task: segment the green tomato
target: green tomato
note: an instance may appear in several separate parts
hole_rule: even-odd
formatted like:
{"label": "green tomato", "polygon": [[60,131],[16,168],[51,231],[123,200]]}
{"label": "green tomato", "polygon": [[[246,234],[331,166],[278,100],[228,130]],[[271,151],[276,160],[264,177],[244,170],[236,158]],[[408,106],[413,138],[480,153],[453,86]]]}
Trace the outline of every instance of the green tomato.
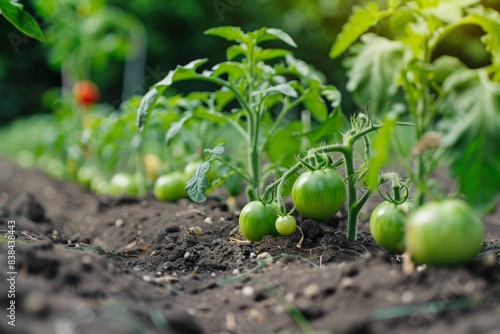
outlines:
{"label": "green tomato", "polygon": [[93,177],[90,183],[90,191],[93,193],[100,195],[108,195],[110,192],[110,183],[108,179],[104,176],[102,175],[98,175],[94,177]]}
{"label": "green tomato", "polygon": [[297,227],[297,225],[296,221],[294,217],[290,215],[286,215],[284,216],[280,216],[276,219],[275,224],[276,229],[281,235],[286,236],[290,235],[294,233]]}
{"label": "green tomato", "polygon": [[187,197],[187,193],[185,189],[186,182],[182,173],[180,172],[173,172],[168,174],[161,176],[157,179],[154,186],[153,193],[156,199],[163,201],[174,202],[182,198]]}
{"label": "green tomato", "polygon": [[402,253],[405,249],[405,226],[407,221],[410,207],[407,202],[397,205],[393,203],[385,201],[378,205],[373,212],[370,218],[370,231],[375,241],[383,248],[392,253]]}
{"label": "green tomato", "polygon": [[278,236],[279,234],[275,227],[275,223],[277,219],[276,206],[272,204],[264,203],[260,201],[253,201],[245,205],[241,211],[239,218],[239,225],[242,235],[249,240],[254,242],[258,242],[266,235]]}
{"label": "green tomato", "polygon": [[100,175],[99,169],[97,167],[93,166],[83,166],[78,169],[78,170],[76,174],[76,179],[77,183],[86,188],[90,188],[91,183],[92,179],[98,175]]}
{"label": "green tomato", "polygon": [[111,195],[116,196],[137,196],[138,192],[138,189],[136,177],[134,174],[124,173],[117,173],[111,178],[109,191]]}
{"label": "green tomato", "polygon": [[335,215],[342,207],[346,197],[346,188],[343,179],[335,170],[327,168],[322,170],[312,171],[305,172],[298,177],[293,186],[292,191],[292,200],[297,209],[304,217],[318,221],[323,221]]}
{"label": "green tomato", "polygon": [[481,244],[484,236],[484,229],[480,218],[469,205],[462,201],[453,199],[429,202],[420,207],[411,214],[406,226],[406,231],[407,251],[412,256],[415,261],[432,265],[455,265],[467,262],[473,259],[481,248]]}

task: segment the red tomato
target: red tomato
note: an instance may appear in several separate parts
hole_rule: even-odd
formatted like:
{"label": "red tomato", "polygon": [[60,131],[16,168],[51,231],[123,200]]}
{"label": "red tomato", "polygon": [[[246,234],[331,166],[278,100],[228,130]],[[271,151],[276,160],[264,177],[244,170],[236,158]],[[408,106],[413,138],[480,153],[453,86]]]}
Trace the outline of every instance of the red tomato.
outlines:
{"label": "red tomato", "polygon": [[99,91],[97,87],[93,82],[87,81],[79,81],[74,85],[73,90],[73,94],[79,105],[87,105],[92,104],[98,102],[99,98]]}

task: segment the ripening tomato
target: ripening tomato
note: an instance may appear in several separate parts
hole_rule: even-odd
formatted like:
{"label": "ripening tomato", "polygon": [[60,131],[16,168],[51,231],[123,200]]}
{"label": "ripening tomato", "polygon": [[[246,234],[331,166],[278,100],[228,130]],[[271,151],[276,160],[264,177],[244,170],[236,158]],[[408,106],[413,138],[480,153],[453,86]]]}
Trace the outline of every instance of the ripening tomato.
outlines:
{"label": "ripening tomato", "polygon": [[275,226],[276,221],[278,217],[276,213],[276,206],[272,204],[266,203],[259,201],[253,201],[245,205],[241,211],[239,218],[239,225],[242,235],[249,240],[254,242],[258,242],[266,235],[278,236],[279,234]]}
{"label": "ripening tomato", "polygon": [[153,192],[156,199],[163,201],[174,202],[182,198],[187,198],[187,192],[185,189],[186,183],[182,173],[177,171],[159,177],[156,181],[154,187]]}
{"label": "ripening tomato", "polygon": [[402,253],[405,249],[405,226],[409,216],[410,206],[407,202],[400,204],[396,204],[386,201],[378,205],[373,212],[370,218],[370,231],[375,241],[383,248],[392,253]]}
{"label": "ripening tomato", "polygon": [[86,105],[92,104],[98,102],[100,96],[98,87],[94,83],[90,81],[79,81],[74,85],[73,90],[73,94],[75,98],[79,105],[88,106]]}
{"label": "ripening tomato", "polygon": [[281,235],[286,236],[290,235],[294,233],[297,227],[297,225],[296,221],[294,217],[290,215],[286,215],[284,216],[280,216],[276,219],[275,224],[276,229]]}
{"label": "ripening tomato", "polygon": [[342,207],[346,197],[346,188],[343,180],[339,173],[332,169],[328,168],[323,170],[309,171],[305,172],[298,177],[292,188],[292,199],[294,204],[301,215],[307,218],[319,221],[327,220],[337,213]]}
{"label": "ripening tomato", "polygon": [[412,256],[415,261],[432,265],[455,265],[467,262],[473,259],[480,249],[484,235],[484,229],[481,219],[468,204],[460,200],[452,199],[429,202],[416,209],[410,216],[406,226],[406,231],[407,251]]}

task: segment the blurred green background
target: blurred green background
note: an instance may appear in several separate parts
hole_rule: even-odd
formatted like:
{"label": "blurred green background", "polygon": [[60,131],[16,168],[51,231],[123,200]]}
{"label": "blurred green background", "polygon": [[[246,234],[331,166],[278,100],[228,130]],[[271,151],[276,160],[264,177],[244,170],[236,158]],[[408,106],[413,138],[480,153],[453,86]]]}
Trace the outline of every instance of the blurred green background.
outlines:
{"label": "blurred green background", "polygon": [[[91,79],[100,87],[102,101],[117,107],[123,99],[133,94],[139,94],[163,77],[178,64],[185,64],[197,58],[209,58],[212,65],[225,58],[224,51],[228,44],[219,38],[204,36],[202,32],[213,27],[227,25],[239,26],[246,30],[252,30],[263,26],[281,28],[290,34],[298,44],[295,56],[311,64],[324,73],[329,83],[338,87],[343,93],[343,105],[345,113],[356,109],[345,90],[346,75],[341,63],[342,59],[330,60],[328,54],[336,36],[352,11],[353,6],[362,4],[367,1],[325,0],[172,0],[165,1],[148,0],[24,0],[25,9],[35,17],[46,34],[49,42],[44,44],[23,36],[4,19],[0,19],[0,125],[22,116],[36,113],[51,112],[42,102],[42,97],[49,89],[62,86],[61,66],[76,53],[75,60],[91,62],[74,75],[73,79]],[[477,40],[482,33],[481,29],[465,27],[443,42],[439,52],[457,55],[471,67],[483,66],[489,59]],[[125,42],[130,39],[130,26],[143,27],[147,37],[144,61],[136,51],[140,49],[140,42],[132,53]],[[113,25],[104,24],[96,19],[79,21],[82,17],[90,17],[90,11],[104,6],[112,10],[101,20],[114,17]],[[125,56],[131,52],[135,58],[127,77],[124,81]],[[500,9],[500,0],[484,0],[483,5]],[[83,43],[79,34],[82,30],[94,37]],[[382,8],[386,0],[377,0]],[[99,25],[100,31],[90,31]],[[384,30],[385,25],[374,28]]]}

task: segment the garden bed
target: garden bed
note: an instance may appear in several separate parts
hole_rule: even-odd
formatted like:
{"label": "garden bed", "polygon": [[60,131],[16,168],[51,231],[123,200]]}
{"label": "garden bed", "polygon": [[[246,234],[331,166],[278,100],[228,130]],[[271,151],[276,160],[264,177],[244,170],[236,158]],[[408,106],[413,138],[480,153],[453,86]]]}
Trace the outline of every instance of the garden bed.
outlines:
{"label": "garden bed", "polygon": [[[237,232],[238,212],[231,211],[226,204],[213,197],[203,204],[194,204],[185,199],[177,203],[160,203],[150,196],[142,199],[98,197],[72,183],[53,180],[38,170],[21,170],[4,161],[0,168],[0,228],[6,236],[8,221],[15,221],[16,247],[16,327],[11,327],[4,316],[0,324],[2,333],[316,333],[497,333],[499,322],[500,265],[498,258],[499,211],[485,218],[486,236],[483,250],[474,263],[454,268],[419,267],[411,274],[403,273],[401,256],[389,255],[376,245],[367,231],[366,217],[360,225],[361,236],[356,242],[346,240],[344,220],[323,225],[307,220],[299,222],[300,229],[291,236],[266,239],[259,243],[244,243]],[[1,281],[7,280],[7,241],[3,238]],[[10,301],[3,288],[1,299],[4,311]],[[370,213],[376,203],[375,199],[366,210]]]}

